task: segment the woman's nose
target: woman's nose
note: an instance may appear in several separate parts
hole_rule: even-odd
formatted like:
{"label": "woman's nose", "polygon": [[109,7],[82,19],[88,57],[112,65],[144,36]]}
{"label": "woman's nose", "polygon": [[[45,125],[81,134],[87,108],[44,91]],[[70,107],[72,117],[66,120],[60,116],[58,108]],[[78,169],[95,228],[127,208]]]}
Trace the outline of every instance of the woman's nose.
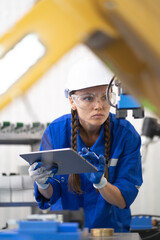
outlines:
{"label": "woman's nose", "polygon": [[97,97],[94,103],[94,108],[98,109],[102,109],[103,105],[102,101],[98,98]]}

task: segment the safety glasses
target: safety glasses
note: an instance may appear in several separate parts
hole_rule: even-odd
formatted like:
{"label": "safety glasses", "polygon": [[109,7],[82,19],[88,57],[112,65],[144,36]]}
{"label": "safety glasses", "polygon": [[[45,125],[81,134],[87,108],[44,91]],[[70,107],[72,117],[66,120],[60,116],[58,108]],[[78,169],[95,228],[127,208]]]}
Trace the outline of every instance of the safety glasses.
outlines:
{"label": "safety glasses", "polygon": [[90,109],[94,107],[95,107],[96,104],[99,103],[101,107],[105,108],[109,108],[109,104],[106,97],[106,92],[102,93],[89,93],[80,95],[74,94],[71,95],[72,100],[73,100],[76,105],[83,109]]}

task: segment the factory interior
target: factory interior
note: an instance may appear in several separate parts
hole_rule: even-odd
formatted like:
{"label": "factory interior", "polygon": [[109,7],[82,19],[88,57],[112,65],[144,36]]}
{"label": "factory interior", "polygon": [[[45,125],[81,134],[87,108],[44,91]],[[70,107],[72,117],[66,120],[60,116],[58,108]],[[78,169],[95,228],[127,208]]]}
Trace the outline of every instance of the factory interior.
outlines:
{"label": "factory interior", "polygon": [[[74,0],[0,0],[0,79],[1,83],[0,94],[0,157],[1,161],[0,176],[0,239],[12,240],[59,239],[99,239],[132,240],[149,239],[153,240],[160,239],[160,205],[159,201],[160,189],[160,103],[160,30],[160,4],[159,0],[129,0],[88,0],[84,1]],[[28,230],[28,234],[21,235],[17,229],[20,221],[32,222],[27,219],[50,215],[50,211],[38,209],[34,194],[34,184],[28,173],[29,164],[19,155],[39,150],[40,144],[43,133],[46,128],[54,119],[71,112],[69,101],[65,96],[64,91],[68,72],[72,65],[81,57],[93,54],[99,58],[120,80],[128,95],[134,97],[139,104],[139,111],[135,117],[133,107],[124,107],[126,115],[122,117],[117,105],[111,106],[111,112],[115,114],[119,111],[119,118],[126,118],[135,128],[141,137],[142,144],[141,149],[143,183],[135,200],[131,206],[132,224],[130,233],[114,233],[112,237],[92,237],[82,229],[74,236],[68,232],[62,237],[55,234],[53,238],[48,228],[44,226],[44,232],[49,238],[34,234]],[[7,62],[7,52],[12,52],[13,56],[9,57]],[[34,231],[34,224],[29,226]],[[44,221],[36,220],[40,224]],[[52,218],[49,222],[55,222]]]}

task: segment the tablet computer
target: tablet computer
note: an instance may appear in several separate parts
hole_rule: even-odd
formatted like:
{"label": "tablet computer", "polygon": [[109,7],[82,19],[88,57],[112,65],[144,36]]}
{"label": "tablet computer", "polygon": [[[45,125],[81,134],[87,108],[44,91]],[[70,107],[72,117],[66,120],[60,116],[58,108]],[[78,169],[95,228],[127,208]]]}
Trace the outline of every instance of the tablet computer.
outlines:
{"label": "tablet computer", "polygon": [[20,155],[23,159],[27,161],[30,165],[37,161],[39,161],[43,162],[43,164],[48,170],[53,168],[54,166],[58,166],[58,170],[56,174],[54,175],[74,174],[79,173],[96,172],[97,168],[88,161],[81,156],[75,151],[73,149],[67,148],[63,148],[65,149],[55,149],[51,150],[39,151],[21,154]]}

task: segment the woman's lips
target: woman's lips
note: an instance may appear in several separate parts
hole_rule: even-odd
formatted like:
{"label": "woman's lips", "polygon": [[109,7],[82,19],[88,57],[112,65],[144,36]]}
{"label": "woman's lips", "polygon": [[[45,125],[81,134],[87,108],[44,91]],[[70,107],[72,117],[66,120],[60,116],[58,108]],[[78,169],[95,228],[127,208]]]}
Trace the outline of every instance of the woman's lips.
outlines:
{"label": "woman's lips", "polygon": [[91,117],[96,118],[100,118],[105,116],[102,114],[95,114]]}

